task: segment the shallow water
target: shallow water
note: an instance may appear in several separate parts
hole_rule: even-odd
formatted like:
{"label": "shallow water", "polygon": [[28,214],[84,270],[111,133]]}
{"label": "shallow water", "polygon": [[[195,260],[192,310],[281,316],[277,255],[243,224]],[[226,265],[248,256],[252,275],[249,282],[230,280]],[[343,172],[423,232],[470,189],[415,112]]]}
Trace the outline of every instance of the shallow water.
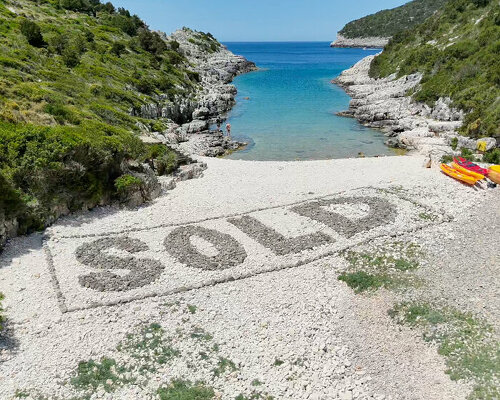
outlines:
{"label": "shallow water", "polygon": [[234,82],[238,89],[237,104],[230,114],[233,137],[243,139],[251,143],[246,150],[233,153],[227,158],[251,160],[304,160],[355,157],[362,151],[366,156],[383,155],[394,155],[392,151],[383,144],[384,136],[378,131],[364,127],[353,119],[336,116],[335,112],[347,110],[350,98],[342,89],[330,83],[332,79],[367,55],[375,54],[378,50],[346,49],[333,49],[326,43],[225,43],[231,51],[255,62],[261,70],[237,77]]}

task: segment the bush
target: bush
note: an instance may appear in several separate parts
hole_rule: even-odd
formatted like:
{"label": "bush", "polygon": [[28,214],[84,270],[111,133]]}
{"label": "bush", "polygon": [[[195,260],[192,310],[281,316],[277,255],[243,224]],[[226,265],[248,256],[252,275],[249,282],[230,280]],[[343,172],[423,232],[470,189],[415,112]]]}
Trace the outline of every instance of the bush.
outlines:
{"label": "bush", "polygon": [[80,51],[76,48],[73,46],[69,46],[63,50],[62,57],[63,61],[67,67],[72,68],[77,66],[80,62]]}
{"label": "bush", "polygon": [[142,93],[146,94],[150,94],[154,91],[155,87],[155,86],[153,82],[150,78],[146,77],[144,77],[137,81],[136,86],[137,90]]}
{"label": "bush", "polygon": [[139,189],[143,183],[141,179],[128,174],[126,174],[121,176],[115,180],[114,185],[116,189],[119,194],[125,194],[133,192]]}
{"label": "bush", "polygon": [[29,44],[35,47],[42,47],[46,44],[41,33],[40,27],[34,22],[24,18],[21,22],[20,27],[21,32],[26,38]]}
{"label": "bush", "polygon": [[114,42],[110,50],[111,53],[119,57],[122,54],[125,52],[126,48],[125,44],[124,44],[120,42]]}
{"label": "bush", "polygon": [[485,153],[483,159],[484,162],[494,164],[500,164],[500,150],[499,148],[495,148],[495,149]]}
{"label": "bush", "polygon": [[17,125],[0,123],[0,177],[4,178],[2,186],[9,188],[9,196],[2,190],[2,199],[10,216],[17,217],[20,224],[19,233],[24,233],[43,228],[54,207],[64,203],[71,211],[81,209],[82,205],[92,206],[98,204],[104,198],[113,196],[116,191],[114,184],[116,178],[122,175],[121,164],[124,159],[140,159],[144,153],[144,144],[131,133],[102,124],[88,123],[79,127],[38,127],[31,125]]}
{"label": "bush", "polygon": [[59,4],[61,8],[74,11],[90,11],[92,8],[88,0],[60,0]]}
{"label": "bush", "polygon": [[167,50],[167,46],[165,41],[161,38],[159,34],[155,32],[151,32],[151,31],[145,28],[138,29],[138,37],[141,48],[150,53],[159,55],[160,54]]}

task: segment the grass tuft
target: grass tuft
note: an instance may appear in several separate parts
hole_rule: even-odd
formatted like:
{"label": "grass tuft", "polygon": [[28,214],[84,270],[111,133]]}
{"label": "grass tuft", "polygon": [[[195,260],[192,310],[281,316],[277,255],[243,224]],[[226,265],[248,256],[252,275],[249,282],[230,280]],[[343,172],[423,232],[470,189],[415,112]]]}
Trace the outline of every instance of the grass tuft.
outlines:
{"label": "grass tuft", "polygon": [[166,387],[162,387],[158,389],[157,394],[160,400],[209,400],[215,398],[215,394],[214,389],[200,382],[194,384],[189,381],[181,380],[174,380]]}

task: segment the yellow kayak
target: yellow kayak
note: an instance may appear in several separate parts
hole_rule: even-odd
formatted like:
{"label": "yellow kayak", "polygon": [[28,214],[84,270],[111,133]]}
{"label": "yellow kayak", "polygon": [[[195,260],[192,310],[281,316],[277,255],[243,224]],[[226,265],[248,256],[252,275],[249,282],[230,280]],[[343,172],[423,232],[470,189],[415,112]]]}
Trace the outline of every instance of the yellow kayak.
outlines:
{"label": "yellow kayak", "polygon": [[478,179],[474,178],[470,175],[466,175],[455,169],[451,167],[446,164],[441,164],[440,166],[442,171],[447,175],[453,178],[463,182],[470,185],[475,185]]}
{"label": "yellow kayak", "polygon": [[495,172],[496,172],[500,173],[500,165],[492,165],[494,166],[490,166],[489,169]]}
{"label": "yellow kayak", "polygon": [[451,166],[453,168],[463,174],[466,175],[470,176],[476,179],[477,180],[482,180],[486,177],[483,175],[478,173],[467,169],[454,162],[453,162]]}

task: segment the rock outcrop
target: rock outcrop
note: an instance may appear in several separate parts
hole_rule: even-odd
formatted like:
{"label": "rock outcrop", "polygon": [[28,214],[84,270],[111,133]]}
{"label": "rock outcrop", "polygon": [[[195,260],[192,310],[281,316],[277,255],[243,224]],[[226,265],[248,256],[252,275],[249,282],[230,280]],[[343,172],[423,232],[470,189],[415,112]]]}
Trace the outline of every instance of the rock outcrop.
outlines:
{"label": "rock outcrop", "polygon": [[[171,100],[167,95],[158,96],[157,103],[145,105],[138,110],[131,110],[133,114],[149,119],[161,119],[167,123],[168,129],[162,132],[150,132],[147,127],[143,126],[144,134],[151,136],[176,149],[193,155],[218,156],[243,145],[228,139],[221,140],[220,136],[209,131],[210,124],[215,123],[218,119],[222,120],[235,104],[236,87],[230,83],[237,75],[249,72],[257,69],[254,63],[250,62],[241,56],[237,56],[221,45],[209,50],[200,45],[199,33],[185,28],[175,32],[170,36],[160,33],[165,40],[179,42],[179,52],[184,55],[192,66],[193,71],[199,75],[199,87],[195,95],[187,98],[180,95]],[[184,144],[193,141],[192,145]]]}
{"label": "rock outcrop", "polygon": [[488,150],[496,146],[496,141],[492,138],[484,138],[477,140],[463,137],[456,132],[461,127],[464,116],[462,111],[452,108],[450,99],[440,97],[433,107],[414,101],[409,92],[420,84],[423,75],[418,73],[398,78],[394,75],[381,79],[373,79],[368,75],[371,62],[375,56],[370,56],[363,59],[351,68],[345,71],[337,78],[332,81],[345,89],[352,98],[348,110],[338,114],[355,118],[364,125],[383,130],[388,138],[386,144],[392,147],[402,148],[428,155],[432,164],[438,162],[444,154],[457,155],[462,147],[476,151],[479,140],[486,142]]}
{"label": "rock outcrop", "polygon": [[386,46],[389,41],[390,37],[370,37],[348,38],[338,34],[336,40],[331,43],[330,47],[345,48],[355,47],[360,48],[382,48]]}

